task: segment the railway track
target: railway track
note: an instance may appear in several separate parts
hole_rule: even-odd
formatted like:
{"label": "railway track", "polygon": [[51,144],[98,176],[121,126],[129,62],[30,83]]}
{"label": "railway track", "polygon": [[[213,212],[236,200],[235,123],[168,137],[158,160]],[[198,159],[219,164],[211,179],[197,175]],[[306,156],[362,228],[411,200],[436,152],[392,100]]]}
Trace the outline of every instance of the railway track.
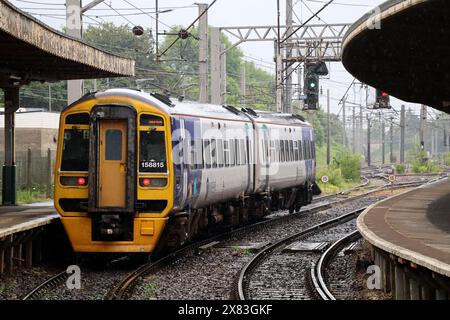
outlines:
{"label": "railway track", "polygon": [[[113,288],[104,298],[108,300],[117,300],[126,299],[127,295],[139,279],[144,276],[156,271],[163,266],[167,265],[167,263],[183,256],[190,252],[196,251],[202,246],[215,241],[219,241],[260,228],[267,228],[271,224],[279,222],[287,218],[294,217],[300,214],[302,215],[316,213],[350,201],[356,200],[383,190],[388,187],[395,189],[396,188],[414,187],[424,183],[422,180],[421,182],[407,183],[395,185],[388,183],[382,186],[359,195],[351,196],[347,196],[343,198],[339,198],[324,204],[320,204],[316,205],[312,204],[310,208],[285,216],[281,216],[267,220],[261,221],[251,225],[245,226],[199,242],[192,244],[180,249],[175,252],[168,255],[159,260],[144,265],[139,268],[128,275]],[[367,186],[364,183],[362,187]]]}
{"label": "railway track", "polygon": [[[338,226],[346,223],[357,218],[360,213],[366,209],[366,207],[349,212],[333,219],[323,222],[284,238],[262,250],[257,254],[242,268],[232,291],[232,297],[241,300],[247,300],[251,298],[249,291],[250,282],[253,275],[260,265],[267,261],[276,254],[279,253],[289,245],[297,241],[304,240],[312,237],[317,234]],[[285,260],[289,263],[289,259]]]}
{"label": "railway track", "polygon": [[349,245],[357,240],[361,238],[361,236],[358,231],[354,231],[335,242],[322,254],[318,262],[311,267],[310,274],[310,284],[315,292],[320,299],[325,300],[337,300],[331,289],[329,289],[326,278],[326,272],[328,267],[331,262],[343,248]]}
{"label": "railway track", "polygon": [[37,300],[41,299],[44,294],[49,290],[53,290],[52,289],[66,281],[68,277],[66,270],[55,275],[43,282],[39,285],[26,294],[22,299],[23,300]]}
{"label": "railway track", "polygon": [[[300,257],[283,253],[292,243],[314,238],[316,242],[323,243],[330,242],[328,237],[323,239],[317,236],[328,230],[344,224],[355,218],[366,208],[362,208],[351,212],[288,236],[263,249],[250,260],[241,270],[233,286],[231,295],[233,299],[247,300],[252,298],[250,287],[250,281],[261,267],[260,275],[256,277],[253,292],[257,292],[255,299],[273,299],[290,298],[297,299],[318,298],[326,300],[336,300],[326,283],[326,270],[333,259],[345,245],[356,240],[359,236],[356,227],[352,227],[352,232],[341,239],[334,242],[317,260],[317,253],[309,252]],[[279,283],[297,281],[292,279],[293,275],[289,271],[297,270],[307,266],[297,263],[302,259],[310,261],[313,266],[309,275],[305,276],[304,284],[296,283],[297,287],[303,285],[309,293],[281,288]],[[421,186],[425,182],[421,180],[393,184],[365,193],[364,196],[374,193],[382,189],[392,189]],[[286,275],[290,279],[284,279],[279,275],[273,273],[274,269],[279,273],[288,270]],[[265,283],[265,275],[269,278],[269,284]],[[439,177],[426,183],[434,181],[443,177]]]}
{"label": "railway track", "polygon": [[[278,216],[252,224],[228,231],[210,238],[193,243],[167,255],[156,261],[145,264],[125,276],[114,286],[109,291],[104,298],[108,300],[114,300],[125,299],[130,291],[138,280],[143,276],[154,272],[171,261],[197,250],[202,246],[211,242],[218,241],[261,228],[269,227],[271,224],[279,222],[290,217],[294,218],[299,215],[304,216],[322,211],[344,203],[348,201],[352,201],[380,191],[389,186],[389,182],[381,186],[359,195],[350,195],[350,192],[329,196],[324,199],[323,197],[315,202],[322,202],[326,199],[329,201],[325,203],[314,203],[298,212],[287,215]],[[61,272],[41,284],[25,295],[22,299],[27,300],[38,299],[46,292],[60,285],[67,277],[66,272]],[[363,184],[352,189],[352,192],[362,188],[367,188],[369,179],[366,178]],[[398,184],[399,188],[417,186],[419,182]],[[419,184],[423,184],[422,180]]]}

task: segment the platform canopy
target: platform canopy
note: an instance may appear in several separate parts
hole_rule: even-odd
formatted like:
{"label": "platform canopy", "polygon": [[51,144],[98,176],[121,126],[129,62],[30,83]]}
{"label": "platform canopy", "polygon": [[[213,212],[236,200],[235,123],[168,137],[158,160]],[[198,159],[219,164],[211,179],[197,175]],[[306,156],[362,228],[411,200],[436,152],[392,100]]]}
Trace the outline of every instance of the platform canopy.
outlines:
{"label": "platform canopy", "polygon": [[0,87],[7,87],[18,82],[25,85],[31,81],[53,81],[64,80],[130,76],[134,76],[135,68],[134,60],[124,58],[111,54],[89,45],[77,39],[70,37],[51,28],[15,7],[7,1],[0,0]]}
{"label": "platform canopy", "polygon": [[446,0],[391,0],[384,3],[373,11],[365,15],[352,26],[344,38],[342,60],[345,67],[348,71],[362,82],[387,92],[393,96],[406,101],[424,104],[446,112],[450,112],[450,1]]}
{"label": "platform canopy", "polygon": [[28,84],[32,81],[52,81],[114,77],[135,76],[135,61],[108,53],[57,31],[40,22],[12,5],[7,0],[0,0],[0,88],[4,89],[5,123],[4,137],[5,159],[2,169],[2,205],[14,205],[16,201],[15,168],[15,144],[14,115],[19,107],[19,91],[21,86]]}

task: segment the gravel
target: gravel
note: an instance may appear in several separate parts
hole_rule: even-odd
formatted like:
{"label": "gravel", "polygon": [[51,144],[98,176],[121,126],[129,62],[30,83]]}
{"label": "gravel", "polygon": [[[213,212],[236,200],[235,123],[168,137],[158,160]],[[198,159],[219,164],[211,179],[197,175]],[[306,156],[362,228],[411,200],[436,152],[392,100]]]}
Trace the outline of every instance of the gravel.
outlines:
{"label": "gravel", "polygon": [[[383,197],[375,196],[357,200],[326,210],[311,214],[299,214],[274,223],[267,227],[257,229],[232,238],[206,250],[199,255],[189,255],[175,261],[152,274],[144,277],[138,282],[130,298],[135,299],[164,299],[175,300],[190,299],[194,300],[229,299],[231,286],[241,268],[250,260],[254,253],[249,250],[236,248],[236,247],[265,242],[273,242],[287,236],[305,229],[319,223],[379,201]],[[289,276],[287,282],[292,282],[294,278],[303,283],[303,277],[293,276],[293,270],[301,270],[306,266],[303,260],[294,255],[292,258],[294,265],[283,272]],[[286,295],[295,298],[303,297],[287,291]],[[281,272],[278,265],[274,271]],[[334,238],[339,237],[335,234]]]}
{"label": "gravel", "polygon": [[17,270],[15,272],[13,276],[0,276],[0,300],[16,300],[23,299],[21,298],[44,280],[52,276],[57,273],[61,272],[63,270],[52,266],[38,266],[40,267],[35,267]]}
{"label": "gravel", "polygon": [[[132,293],[130,299],[229,299],[231,284],[242,267],[250,260],[254,253],[250,250],[236,248],[238,246],[266,242],[270,243],[314,225],[336,217],[350,211],[358,209],[403,191],[404,190],[382,191],[376,195],[354,201],[312,214],[299,214],[271,224],[267,227],[263,227],[222,242],[215,246],[203,251],[199,255],[191,254],[172,262],[156,272],[141,279]],[[104,268],[81,267],[81,290],[70,290],[63,285],[46,293],[42,298],[51,300],[96,299],[102,299],[109,289],[131,271],[135,269],[137,265],[129,264],[125,266],[112,265]],[[13,276],[5,277],[0,277],[0,299],[19,299],[37,285],[57,273],[62,272],[62,267],[44,266],[18,270]],[[304,275],[300,271],[309,269],[311,258],[306,254],[304,259],[299,259],[299,254],[285,254],[287,260],[292,260],[287,266],[277,265],[275,270],[279,273],[289,275],[288,280],[280,281],[280,287],[285,283],[290,283],[294,286],[304,286]],[[311,298],[305,294],[292,291],[286,286],[285,292],[281,298]],[[398,182],[416,181],[419,177],[399,177]],[[354,269],[356,258],[352,261],[350,256],[348,261],[341,264]],[[361,283],[364,274],[358,274],[355,279]],[[358,282],[354,282],[353,287],[358,288]],[[286,211],[275,215],[287,215]],[[370,292],[362,297],[371,297]],[[381,180],[376,180],[379,185]],[[435,177],[427,177],[428,180]]]}

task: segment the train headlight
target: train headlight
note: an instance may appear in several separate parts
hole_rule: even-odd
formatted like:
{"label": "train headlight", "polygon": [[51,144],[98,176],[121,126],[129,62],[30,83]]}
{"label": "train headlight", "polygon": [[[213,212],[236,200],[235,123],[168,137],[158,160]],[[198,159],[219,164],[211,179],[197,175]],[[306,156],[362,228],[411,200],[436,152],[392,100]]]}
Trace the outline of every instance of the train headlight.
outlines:
{"label": "train headlight", "polygon": [[147,178],[143,178],[145,179],[142,179],[142,186],[147,187],[151,185],[151,179]]}

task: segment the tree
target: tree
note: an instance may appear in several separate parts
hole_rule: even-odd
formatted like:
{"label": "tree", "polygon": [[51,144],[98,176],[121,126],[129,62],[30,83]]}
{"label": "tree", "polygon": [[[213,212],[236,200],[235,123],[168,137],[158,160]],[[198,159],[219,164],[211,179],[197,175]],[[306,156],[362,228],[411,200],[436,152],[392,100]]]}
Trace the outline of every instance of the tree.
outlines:
{"label": "tree", "polygon": [[[186,95],[188,99],[197,100],[199,95],[198,76],[198,32],[196,28],[191,31],[192,36],[184,40],[179,39],[175,45],[168,50],[159,63],[155,61],[154,40],[151,31],[147,28],[142,36],[136,37],[127,25],[115,25],[111,23],[105,23],[97,26],[90,26],[84,31],[83,36],[84,41],[107,52],[134,59],[136,63],[136,77],[130,78],[118,78],[91,80],[85,80],[85,91],[93,91],[96,86],[98,91],[114,87],[140,88],[149,91],[161,92],[175,96]],[[247,100],[252,108],[269,110],[274,104],[275,90],[274,76],[256,67],[253,63],[244,61],[242,51],[238,48],[232,48],[227,53],[227,103],[240,107],[240,67],[244,64],[247,71]],[[21,106],[47,109],[49,103],[49,84],[33,83],[21,89]],[[52,92],[52,110],[61,110],[66,104],[66,81],[51,84]],[[173,27],[160,46],[160,53],[166,48],[178,37],[177,32],[182,27]],[[221,33],[221,40],[227,47],[231,46],[230,41]]]}

